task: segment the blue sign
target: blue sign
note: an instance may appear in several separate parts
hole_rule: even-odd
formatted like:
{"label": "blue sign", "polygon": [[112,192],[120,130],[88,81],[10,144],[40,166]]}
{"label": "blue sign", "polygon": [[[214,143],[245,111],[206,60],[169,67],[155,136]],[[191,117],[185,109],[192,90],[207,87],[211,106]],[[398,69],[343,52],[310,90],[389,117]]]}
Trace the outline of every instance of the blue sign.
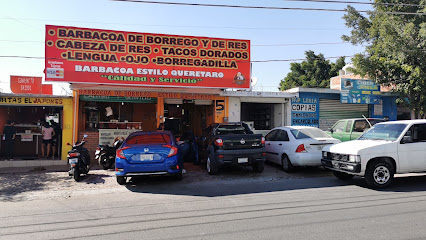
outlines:
{"label": "blue sign", "polygon": [[291,98],[291,126],[306,126],[319,127],[319,96],[305,95],[300,94],[299,98]]}
{"label": "blue sign", "polygon": [[381,100],[380,91],[380,86],[373,81],[369,80],[351,79],[343,78],[341,80],[341,103],[362,104],[380,104],[380,98]]}

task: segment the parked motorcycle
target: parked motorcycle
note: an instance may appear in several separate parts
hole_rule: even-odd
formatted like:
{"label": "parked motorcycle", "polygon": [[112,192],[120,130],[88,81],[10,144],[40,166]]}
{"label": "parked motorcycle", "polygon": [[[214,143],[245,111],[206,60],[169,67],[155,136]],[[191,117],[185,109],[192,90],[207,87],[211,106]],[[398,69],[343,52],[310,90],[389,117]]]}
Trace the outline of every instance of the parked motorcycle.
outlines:
{"label": "parked motorcycle", "polygon": [[120,139],[115,139],[113,146],[105,145],[99,145],[96,150],[95,153],[95,160],[97,160],[100,166],[105,170],[112,168],[115,163],[116,154],[116,150],[121,146],[123,142],[123,138],[118,138]]}
{"label": "parked motorcycle", "polygon": [[[68,153],[67,158],[68,162],[70,165],[69,176],[73,176],[73,177],[75,181],[79,181],[80,179],[80,175],[83,174],[87,174],[89,171],[90,167],[90,156],[88,151],[84,146],[86,142],[86,141],[83,140],[89,135],[84,135],[81,141],[77,141],[72,147],[72,148]],[[70,145],[69,143],[66,145]]]}

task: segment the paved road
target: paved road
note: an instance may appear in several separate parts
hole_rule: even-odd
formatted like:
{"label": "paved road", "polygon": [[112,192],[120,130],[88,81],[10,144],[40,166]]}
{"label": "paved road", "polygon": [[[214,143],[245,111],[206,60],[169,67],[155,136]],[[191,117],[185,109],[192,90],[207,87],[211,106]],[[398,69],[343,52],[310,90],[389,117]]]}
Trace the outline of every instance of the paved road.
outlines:
{"label": "paved road", "polygon": [[[398,177],[395,185],[386,190],[378,191],[368,189],[360,177],[347,182],[342,182],[327,174],[309,172],[307,176],[292,178],[282,172],[283,178],[263,176],[254,177],[250,174],[230,172],[222,178],[218,177],[211,181],[198,181],[178,182],[165,178],[140,179],[125,186],[112,185],[104,188],[85,188],[88,182],[76,183],[77,188],[67,196],[63,194],[53,195],[47,198],[19,199],[10,198],[0,202],[0,239],[167,239],[412,239],[426,239],[426,176]],[[47,189],[43,192],[51,194],[51,190]],[[32,192],[41,196],[40,192]]]}

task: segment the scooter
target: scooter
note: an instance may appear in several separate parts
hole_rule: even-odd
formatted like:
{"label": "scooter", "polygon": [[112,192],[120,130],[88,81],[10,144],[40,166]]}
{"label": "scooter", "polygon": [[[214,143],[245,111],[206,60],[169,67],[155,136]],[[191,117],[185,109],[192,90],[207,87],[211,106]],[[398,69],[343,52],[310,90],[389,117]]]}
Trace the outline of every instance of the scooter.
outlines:
{"label": "scooter", "polygon": [[118,139],[115,139],[115,140],[112,147],[107,145],[99,145],[96,150],[95,153],[95,160],[97,160],[100,166],[105,170],[112,168],[112,167],[115,163],[116,154],[116,150],[121,146],[123,142],[122,138]]}
{"label": "scooter", "polygon": [[[90,156],[88,151],[84,146],[86,142],[86,141],[83,140],[89,135],[84,135],[81,141],[77,141],[72,147],[72,149],[68,152],[67,159],[70,166],[69,175],[69,176],[73,176],[74,180],[78,182],[80,179],[80,175],[82,174],[86,174],[89,172],[90,166],[89,168],[90,162]],[[70,145],[69,143],[66,145]]]}

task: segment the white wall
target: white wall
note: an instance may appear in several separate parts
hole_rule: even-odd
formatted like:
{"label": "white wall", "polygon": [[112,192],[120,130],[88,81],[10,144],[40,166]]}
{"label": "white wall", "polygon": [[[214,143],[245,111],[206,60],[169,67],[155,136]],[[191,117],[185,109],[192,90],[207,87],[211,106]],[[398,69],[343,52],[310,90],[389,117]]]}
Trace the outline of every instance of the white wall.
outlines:
{"label": "white wall", "polygon": [[287,104],[281,103],[277,104],[274,104],[274,108],[273,125],[272,127],[278,127],[285,126],[286,118],[285,120],[286,115],[285,110],[286,110],[285,105]]}
{"label": "white wall", "polygon": [[241,121],[241,104],[240,97],[229,97],[228,121],[231,122],[237,122]]}

